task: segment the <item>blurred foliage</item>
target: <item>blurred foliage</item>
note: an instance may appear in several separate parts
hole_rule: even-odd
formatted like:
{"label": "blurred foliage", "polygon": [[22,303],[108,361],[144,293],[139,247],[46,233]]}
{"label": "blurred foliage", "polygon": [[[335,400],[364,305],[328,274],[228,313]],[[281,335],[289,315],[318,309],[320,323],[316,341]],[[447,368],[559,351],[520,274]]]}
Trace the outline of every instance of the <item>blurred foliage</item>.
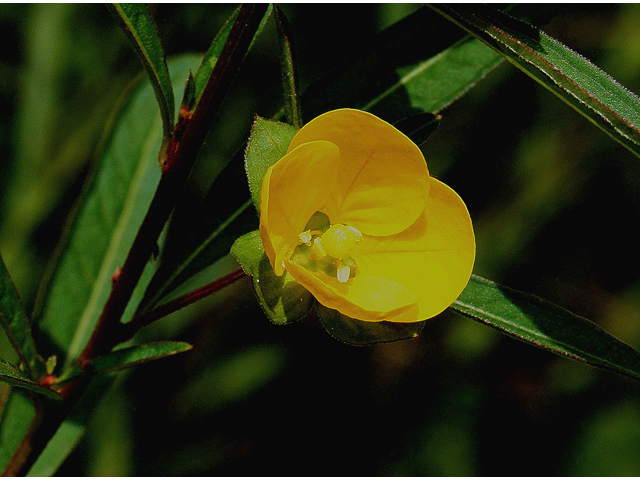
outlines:
{"label": "blurred foliage", "polygon": [[[523,344],[447,311],[428,322],[417,340],[363,348],[345,346],[329,337],[314,317],[284,328],[270,324],[256,302],[248,278],[205,300],[164,319],[140,334],[139,341],[170,339],[193,343],[193,351],[121,374],[93,416],[87,436],[60,469],[59,475],[586,475],[640,475],[640,386],[633,380],[582,365]],[[431,172],[453,187],[468,205],[477,232],[477,274],[542,297],[589,318],[634,347],[640,348],[640,257],[636,231],[640,216],[640,165],[638,159],[525,75],[505,63],[444,112],[440,127],[423,146]],[[100,5],[2,5],[0,19],[6,45],[0,53],[0,188],[0,249],[28,308],[31,304],[44,268],[86,174],[105,122],[127,83],[143,69],[106,8]],[[340,62],[363,54],[375,33],[416,9],[417,5],[286,5],[281,6],[292,25],[303,90]],[[271,20],[243,67],[194,170],[185,204],[200,197],[227,159],[245,143],[254,113],[269,118],[282,106],[275,26]],[[634,92],[640,92],[640,9],[639,5],[581,5],[570,6],[543,30],[591,60]],[[167,54],[204,52],[234,5],[162,4],[152,7]],[[8,356],[2,338],[0,354]]]}

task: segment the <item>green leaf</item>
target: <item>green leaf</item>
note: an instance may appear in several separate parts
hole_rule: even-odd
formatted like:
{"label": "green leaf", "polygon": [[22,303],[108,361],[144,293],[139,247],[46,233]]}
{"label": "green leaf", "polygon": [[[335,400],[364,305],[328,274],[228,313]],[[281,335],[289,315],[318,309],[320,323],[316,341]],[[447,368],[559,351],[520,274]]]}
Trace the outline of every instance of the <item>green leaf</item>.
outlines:
{"label": "green leaf", "polygon": [[[195,75],[195,97],[194,108],[200,99],[206,85],[212,73],[216,63],[220,55],[241,7],[238,7],[227,20],[214,39],[211,45],[205,55]],[[272,6],[270,4],[265,13],[264,17],[257,30],[254,39],[257,37],[264,27],[271,13]]]}
{"label": "green leaf", "polygon": [[174,94],[170,75],[166,63],[164,50],[153,19],[146,4],[111,4],[112,9],[119,21],[121,27],[134,47],[148,73],[157,100],[159,105],[163,124],[164,138],[168,139],[172,134],[174,125],[175,107]]}
{"label": "green leaf", "polygon": [[56,392],[40,385],[32,380],[27,376],[23,374],[20,370],[0,359],[0,380],[10,385],[23,388],[46,396],[55,399],[60,400],[61,396]]}
{"label": "green leaf", "polygon": [[165,341],[161,341],[124,348],[118,349],[102,356],[91,360],[90,366],[83,371],[77,366],[71,367],[59,380],[58,384],[64,384],[75,380],[80,376],[85,374],[98,375],[115,372],[140,365],[169,356],[187,351],[192,349],[191,345],[185,342]]}
{"label": "green leaf", "polygon": [[80,399],[73,407],[69,415],[58,429],[32,467],[26,476],[33,477],[53,476],[84,435],[86,425],[91,418],[96,406],[113,382],[114,376],[100,376],[93,379]]}
{"label": "green leaf", "polygon": [[398,80],[377,96],[364,105],[361,109],[392,119],[400,118],[409,108],[398,102],[399,97],[404,97],[409,102],[410,108],[425,112],[439,112],[463,95],[479,81],[502,62],[501,56],[488,49],[480,42],[470,37],[465,37],[450,47],[430,58],[408,66],[403,66],[396,69]]}
{"label": "green leaf", "polygon": [[31,422],[35,415],[35,409],[33,404],[26,395],[25,392],[13,389],[9,396],[2,411],[2,417],[0,421],[0,471],[4,472],[9,464],[15,451],[28,431]]}
{"label": "green leaf", "polygon": [[296,128],[302,127],[300,110],[300,106],[298,101],[299,91],[292,44],[292,35],[291,26],[288,20],[282,11],[275,5],[274,10],[280,54],[281,71],[285,103],[285,110],[288,122]]}
{"label": "green leaf", "polygon": [[61,425],[33,466],[29,471],[27,477],[50,477],[54,475],[58,469],[79,443],[85,431],[85,425],[67,418]]}
{"label": "green leaf", "polygon": [[531,344],[553,352],[594,366],[611,370],[636,378],[640,378],[640,353],[631,347],[617,339],[590,321],[581,317],[538,297],[508,288],[477,276],[473,276],[463,292],[450,308],[464,315],[495,328],[509,335]]}
{"label": "green leaf", "polygon": [[[186,281],[229,253],[229,249],[237,237],[256,228],[257,218],[251,208],[245,180],[238,180],[238,169],[227,168],[216,179],[210,189],[208,194],[195,211],[186,212],[189,218],[187,222],[174,221],[170,227],[167,245],[163,252],[161,266],[148,287],[138,312],[142,313],[157,305]],[[202,95],[213,71],[218,57],[222,51],[240,11],[239,8],[225,24],[202,61],[195,77],[195,89],[196,103]],[[267,22],[272,6],[269,4],[252,39],[252,43]],[[178,235],[170,236],[178,229],[175,223],[179,224],[180,231]]]}
{"label": "green leaf", "polygon": [[380,322],[369,322],[357,320],[347,317],[335,310],[327,308],[318,303],[316,307],[320,321],[328,333],[336,339],[350,345],[361,346],[371,345],[381,343],[385,343],[416,338],[422,330],[425,322],[403,323],[382,321]]}
{"label": "green leaf", "polygon": [[162,341],[125,348],[113,351],[103,356],[96,358],[91,361],[91,374],[103,374],[118,371],[147,363],[159,359],[187,351],[192,349],[192,345],[185,342],[167,341]]}
{"label": "green leaf", "polygon": [[33,339],[29,320],[21,304],[19,295],[10,277],[3,259],[0,255],[0,322],[8,337],[13,347],[33,378],[37,378],[43,370],[42,362],[38,362],[38,358],[35,344]]}
{"label": "green leaf", "polygon": [[245,166],[254,205],[259,213],[260,195],[263,179],[268,168],[284,156],[291,141],[297,132],[296,128],[287,124],[269,120],[256,116],[245,154]]}
{"label": "green leaf", "polygon": [[[59,360],[66,360],[67,367],[77,357],[90,335],[110,292],[112,277],[117,267],[123,263],[148,207],[160,177],[160,169],[156,161],[162,140],[161,120],[158,115],[153,115],[155,98],[151,87],[146,83],[134,89],[120,110],[106,138],[93,175],[85,189],[85,193],[68,228],[66,239],[59,250],[61,254],[53,272],[50,285],[39,303],[42,307],[38,325],[40,331],[56,350]],[[170,63],[174,79],[184,79],[200,58],[188,55]],[[135,308],[156,265],[150,263],[131,301],[131,308]],[[130,318],[132,310],[124,315]]]}
{"label": "green leaf", "polygon": [[246,273],[252,276],[253,285],[260,304],[268,318],[274,323],[281,325],[293,323],[303,318],[313,307],[315,300],[311,293],[298,283],[286,272],[280,277],[276,276],[265,253],[259,233],[255,230],[237,239],[231,249],[231,253],[240,263]]}
{"label": "green leaf", "polygon": [[640,98],[628,90],[586,59],[535,27],[489,7],[477,5],[450,5],[434,7],[439,12],[474,35],[555,94],[636,155],[640,156]]}
{"label": "green leaf", "polygon": [[239,6],[228,19],[217,34],[208,50],[202,60],[198,68],[194,77],[195,83],[195,100],[193,106],[197,105],[212,72],[226,42],[233,25],[239,12],[240,8]]}
{"label": "green leaf", "polygon": [[[414,113],[425,112],[438,113],[463,95],[503,61],[502,56],[489,49],[480,41],[469,36],[464,37],[426,7],[420,9],[378,34],[367,50],[365,55],[355,59],[349,59],[334,71],[310,87],[302,96],[303,111],[312,118],[328,110],[345,107],[357,108],[370,111],[389,122],[394,123]],[[561,8],[556,5],[547,6],[523,4],[515,6],[512,11],[525,18],[545,23]]]}
{"label": "green leaf", "polygon": [[370,111],[389,122],[394,123],[414,113],[425,112],[439,112],[463,94],[490,71],[504,60],[499,55],[489,50],[480,42],[470,37],[461,38],[461,34],[451,29],[449,25],[427,8],[422,8],[377,35],[364,56],[344,63],[341,67],[310,87],[302,96],[303,111],[312,118],[331,109],[349,107]]}

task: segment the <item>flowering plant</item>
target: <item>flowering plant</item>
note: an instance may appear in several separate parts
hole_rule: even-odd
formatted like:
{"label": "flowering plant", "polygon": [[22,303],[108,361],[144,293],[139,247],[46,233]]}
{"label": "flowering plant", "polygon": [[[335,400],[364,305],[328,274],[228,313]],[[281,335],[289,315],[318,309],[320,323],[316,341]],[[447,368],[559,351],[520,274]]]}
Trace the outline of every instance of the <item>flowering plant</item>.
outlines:
{"label": "flowering plant", "polygon": [[[572,435],[557,435],[562,429],[579,432],[586,417],[541,422],[540,435],[513,428],[519,415],[563,410],[536,407],[561,398],[593,397],[596,376],[537,361],[534,373],[510,349],[496,349],[498,331],[557,354],[639,379],[640,353],[591,322],[550,302],[471,273],[529,286],[633,339],[638,176],[622,162],[613,167],[620,153],[595,136],[549,113],[555,98],[537,95],[513,107],[531,76],[635,155],[640,156],[640,97],[533,25],[544,24],[561,6],[373,5],[337,11],[331,6],[110,4],[115,23],[104,22],[102,5],[42,4],[1,9],[0,23],[24,41],[7,42],[1,104],[4,171],[0,225],[0,470],[4,475],[474,474],[488,471],[487,451],[504,472],[509,462],[530,465],[544,459],[540,448],[551,444],[551,464]],[[605,11],[596,28],[621,35],[595,35],[621,44],[620,52],[634,53],[637,7],[596,6],[579,24],[588,25],[588,16]],[[635,409],[616,409],[615,423],[629,425],[629,442],[615,440],[617,458],[634,460],[638,421]],[[213,23],[221,27],[207,52],[166,59],[163,44],[196,52]],[[117,383],[93,416],[90,415],[114,377],[108,374],[152,362]],[[371,345],[421,337],[411,342],[354,349],[315,334],[319,325],[344,344]],[[515,443],[517,452],[503,448],[501,432],[523,431]],[[326,73],[317,52],[346,59]],[[552,27],[575,39],[580,31],[564,18]],[[574,462],[589,465],[603,435]],[[505,58],[530,77],[512,70],[490,74]],[[295,36],[306,46],[301,70],[294,54]],[[151,324],[207,297],[209,299],[148,330]],[[87,428],[90,441],[65,462]],[[130,84],[131,65],[147,71]],[[627,74],[637,55],[621,55]],[[294,328],[270,328],[263,312],[275,325],[299,322]],[[346,56],[351,40],[367,47]],[[126,38],[132,46],[129,59],[121,49]],[[584,168],[605,151],[606,161]],[[171,362],[154,361],[189,351]]]}
{"label": "flowering plant", "polygon": [[437,315],[454,301],[469,280],[474,260],[475,246],[470,217],[462,200],[452,189],[430,175],[422,153],[412,141],[391,125],[368,113],[349,108],[325,113],[305,125],[293,138],[285,156],[267,170],[261,188],[260,215],[260,234],[266,254],[276,275],[281,276],[285,270],[323,305],[354,319],[369,321],[417,322]]}

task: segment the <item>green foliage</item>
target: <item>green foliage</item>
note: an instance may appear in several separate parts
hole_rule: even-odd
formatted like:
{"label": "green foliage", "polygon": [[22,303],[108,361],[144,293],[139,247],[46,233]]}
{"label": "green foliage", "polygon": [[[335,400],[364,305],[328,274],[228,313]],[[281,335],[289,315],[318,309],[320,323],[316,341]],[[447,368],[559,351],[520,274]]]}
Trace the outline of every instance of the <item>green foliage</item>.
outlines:
{"label": "green foliage", "polygon": [[163,126],[164,136],[167,140],[173,131],[175,113],[175,100],[169,71],[166,62],[163,47],[153,19],[150,14],[148,8],[145,4],[111,4],[114,12],[123,30],[134,47],[149,75],[154,92],[159,105]]}
{"label": "green foliage", "polygon": [[[39,315],[39,328],[54,343],[58,357],[70,366],[80,352],[91,334],[111,289],[111,280],[118,267],[122,265],[149,205],[151,197],[160,177],[157,158],[162,139],[161,121],[158,115],[149,115],[149,112],[157,111],[152,90],[148,84],[141,84],[129,95],[107,137],[96,164],[95,172],[86,188],[75,216],[69,228]],[[171,64],[174,79],[184,79],[199,59],[187,56]],[[157,265],[151,262],[146,273],[147,280]],[[143,292],[140,288],[136,294],[139,299]]]}
{"label": "green foliage", "polygon": [[291,26],[288,20],[281,10],[276,6],[274,9],[274,17],[276,22],[279,48],[280,48],[280,60],[286,116],[289,124],[297,128],[302,127],[301,112],[301,108],[298,100],[299,94],[298,76],[296,71],[297,63],[294,59],[294,54],[292,42],[292,35]]}
{"label": "green foliage", "polygon": [[33,404],[27,396],[22,392],[12,392],[12,394],[6,401],[3,407],[2,416],[0,423],[0,467],[4,470],[5,466],[9,463],[15,451],[18,447],[23,437],[27,434],[30,423],[35,414],[35,409]]}
{"label": "green foliage", "polygon": [[598,367],[610,369],[640,379],[640,353],[612,336],[601,328],[589,321],[537,297],[498,285],[481,277],[473,276],[463,292],[450,308],[469,317],[484,323],[526,342],[582,362]]}
{"label": "green foliage", "polygon": [[440,10],[445,15],[476,36],[588,118],[599,127],[640,157],[640,98],[620,84],[585,58],[579,55],[538,29],[491,8],[468,6],[443,6]]}
{"label": "green foliage", "polygon": [[166,341],[139,345],[125,348],[117,349],[105,355],[92,359],[89,366],[83,371],[78,367],[74,367],[66,372],[64,376],[59,378],[58,384],[60,384],[76,381],[78,377],[84,374],[93,375],[98,375],[115,372],[147,363],[159,359],[187,351],[193,347],[189,344],[184,342],[176,342]]}
{"label": "green foliage", "polygon": [[0,380],[11,385],[27,389],[37,393],[43,394],[53,399],[60,399],[60,396],[55,392],[38,384],[22,373],[20,370],[0,359]]}
{"label": "green foliage", "polygon": [[4,263],[4,260],[0,256],[0,322],[19,358],[33,378],[36,378],[43,370],[42,360],[38,358],[34,341],[32,336],[30,324],[21,304],[19,296],[11,279]]}
{"label": "green foliage", "polygon": [[[124,436],[143,425],[159,440],[135,445],[135,457],[155,459],[113,470],[130,474],[215,472],[243,464],[243,455],[260,457],[261,472],[296,474],[319,459],[313,452],[325,447],[319,472],[333,474],[330,466],[344,459],[364,474],[479,475],[496,450],[501,476],[535,458],[548,460],[557,444],[568,450],[547,461],[555,465],[567,454],[566,474],[637,474],[638,462],[626,461],[637,444],[638,414],[634,401],[615,401],[624,407],[597,409],[601,398],[633,396],[638,386],[502,339],[496,330],[551,353],[640,379],[640,353],[605,330],[638,345],[637,288],[632,243],[623,244],[624,261],[610,261],[612,237],[626,243],[625,228],[636,223],[635,207],[622,207],[616,193],[635,206],[640,174],[634,166],[609,177],[611,158],[624,155],[597,139],[575,146],[564,128],[567,114],[528,91],[535,84],[512,79],[507,59],[635,154],[640,155],[640,100],[592,63],[527,22],[542,24],[558,10],[527,4],[502,11],[482,6],[370,6],[371,11],[400,11],[380,33],[364,32],[366,42],[352,50],[340,35],[358,27],[352,18],[347,28],[332,28],[346,13],[336,9],[310,51],[295,6],[263,7],[256,32],[241,40],[259,47],[245,60],[237,87],[223,90],[228,100],[199,155],[201,163],[178,195],[178,204],[126,307],[118,343],[130,340],[140,319],[178,299],[188,304],[204,296],[201,283],[213,282],[235,258],[250,278],[257,302],[243,281],[165,322],[186,341],[164,340],[159,325],[143,330],[135,341],[76,363],[117,285],[120,272],[164,175],[157,158],[194,140],[182,127],[211,100],[204,91],[215,70],[224,73],[228,52],[238,47],[243,7],[217,16],[197,14],[208,6],[150,7],[117,3],[112,9],[149,75],[124,91],[117,109],[107,121],[99,108],[79,146],[55,157],[63,159],[88,149],[97,119],[106,124],[105,133],[36,302],[33,329],[18,291],[30,272],[7,262],[18,289],[0,258],[0,321],[7,336],[0,343],[0,358],[19,358],[13,365],[0,359],[0,468],[12,467],[12,458],[38,416],[55,414],[66,387],[92,379],[31,470],[32,475],[53,475],[59,468],[101,471],[107,467],[63,462],[80,441],[94,407],[113,381],[112,373],[148,362],[149,366],[121,377],[115,410],[121,418],[113,435]],[[549,278],[568,276],[580,295],[558,289],[551,299],[594,317],[603,328],[548,301],[475,275],[449,311],[430,321],[411,324],[373,323],[351,320],[320,304],[287,273],[275,277],[258,232],[261,184],[266,170],[283,156],[298,129],[316,115],[340,106],[367,110],[392,123],[422,147],[433,175],[448,176],[470,207],[478,239],[477,273],[547,296]],[[21,144],[15,182],[7,176],[5,228],[13,229],[23,213],[33,211],[8,245],[12,259],[20,256],[21,243],[55,237],[78,189],[33,196],[31,190],[55,184],[60,172],[30,165],[27,124],[20,124]],[[586,224],[553,270],[532,246],[543,228],[556,229],[569,217],[572,228]],[[492,98],[502,95],[546,106],[537,113],[539,144],[522,138],[526,115],[505,123]],[[84,122],[90,115],[74,117],[67,112],[90,109],[95,97],[62,107],[65,96],[42,89],[42,108],[31,115]],[[616,266],[616,283],[606,284],[575,259],[587,257]],[[92,437],[98,452],[113,451],[98,426]],[[111,23],[102,42],[112,46],[124,38]],[[204,55],[182,55],[166,63],[165,51],[208,50]],[[60,84],[73,85],[74,68],[59,67]],[[192,349],[188,362],[152,361]],[[63,125],[55,134],[63,146],[77,143]],[[520,450],[498,441],[538,437]],[[96,70],[104,85],[131,79],[128,73],[114,80],[103,70]],[[79,175],[83,160],[75,158],[64,185]],[[172,433],[190,424],[208,428],[198,434]],[[585,204],[584,218],[572,211],[594,192],[597,200]],[[176,131],[176,97],[187,108]],[[301,440],[287,449],[288,462],[282,462],[282,445],[293,437]],[[331,430],[332,445],[308,441]],[[164,7],[197,12],[186,21]],[[47,371],[56,377],[53,389],[39,382]],[[327,50],[333,70],[314,60]],[[555,417],[546,409],[550,403],[569,415]],[[318,422],[302,411],[328,411]],[[55,229],[36,226],[48,214]],[[285,329],[269,330],[262,314]],[[158,426],[158,412],[176,416]],[[220,28],[212,43],[208,20]],[[348,349],[342,344],[375,345],[369,349]],[[380,447],[380,437],[394,438],[394,445]],[[339,343],[316,333],[324,327]],[[627,58],[638,60],[629,40]],[[58,58],[42,50],[37,60]],[[633,14],[623,16],[636,33]],[[450,19],[473,35],[465,37]],[[47,37],[40,22],[34,33]],[[36,180],[25,188],[31,169]],[[43,206],[62,198],[66,204]]]}

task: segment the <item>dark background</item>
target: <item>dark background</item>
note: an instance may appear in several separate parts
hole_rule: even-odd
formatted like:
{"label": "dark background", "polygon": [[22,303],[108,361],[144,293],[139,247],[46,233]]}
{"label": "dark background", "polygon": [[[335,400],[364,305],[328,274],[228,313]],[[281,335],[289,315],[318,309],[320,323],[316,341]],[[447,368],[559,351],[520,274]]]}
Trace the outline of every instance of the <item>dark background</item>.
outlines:
{"label": "dark background", "polygon": [[[86,436],[59,471],[60,475],[250,475],[254,476],[449,475],[640,475],[640,389],[637,381],[571,361],[506,337],[449,311],[429,321],[418,340],[362,348],[343,345],[326,334],[313,314],[295,326],[272,326],[261,311],[246,278],[203,302],[167,318],[142,333],[140,340],[171,338],[194,343],[193,351],[119,375],[93,416]],[[442,124],[423,147],[430,171],[455,189],[469,207],[477,237],[476,274],[545,298],[589,319],[640,349],[640,252],[637,233],[640,216],[640,161],[541,86],[505,62],[467,94],[444,111]],[[104,5],[0,5],[0,29],[4,45],[0,52],[0,250],[27,305],[32,303],[40,277],[87,171],[92,152],[123,88],[142,67]],[[308,87],[342,62],[365,54],[379,31],[417,9],[418,5],[286,5],[281,6],[293,25],[302,88]],[[254,112],[269,118],[283,105],[274,26],[271,20],[246,62],[189,183],[192,197],[202,196],[222,162],[246,141]],[[632,91],[640,92],[640,9],[639,5],[578,5],[566,8],[543,29],[608,72]],[[163,4],[151,7],[168,55],[205,51],[234,5]],[[457,28],[432,14],[442,36],[458,34]]]}

